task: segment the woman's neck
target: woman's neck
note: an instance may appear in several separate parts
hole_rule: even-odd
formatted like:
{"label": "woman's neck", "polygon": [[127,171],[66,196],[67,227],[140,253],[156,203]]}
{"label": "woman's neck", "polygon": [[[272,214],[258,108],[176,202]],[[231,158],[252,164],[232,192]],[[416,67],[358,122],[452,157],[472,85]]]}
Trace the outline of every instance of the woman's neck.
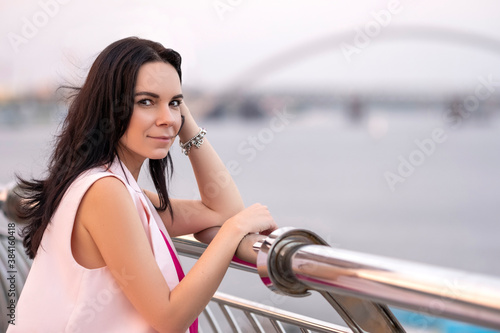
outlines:
{"label": "woman's neck", "polygon": [[120,149],[118,153],[118,157],[124,166],[127,168],[134,178],[137,183],[139,175],[144,160],[143,158],[139,159],[134,157]]}

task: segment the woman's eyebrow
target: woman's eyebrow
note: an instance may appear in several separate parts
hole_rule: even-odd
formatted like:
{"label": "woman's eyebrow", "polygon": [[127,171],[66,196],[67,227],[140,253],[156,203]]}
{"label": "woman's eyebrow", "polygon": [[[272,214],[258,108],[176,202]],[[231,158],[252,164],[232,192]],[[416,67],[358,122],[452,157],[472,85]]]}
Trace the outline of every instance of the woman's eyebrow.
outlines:
{"label": "woman's eyebrow", "polygon": [[172,100],[177,99],[183,99],[184,98],[183,94],[178,94],[174,96],[173,95]]}
{"label": "woman's eyebrow", "polygon": [[144,95],[149,96],[155,98],[159,98],[159,95],[155,94],[156,93],[146,92],[138,92],[134,94],[134,97],[140,95]]}

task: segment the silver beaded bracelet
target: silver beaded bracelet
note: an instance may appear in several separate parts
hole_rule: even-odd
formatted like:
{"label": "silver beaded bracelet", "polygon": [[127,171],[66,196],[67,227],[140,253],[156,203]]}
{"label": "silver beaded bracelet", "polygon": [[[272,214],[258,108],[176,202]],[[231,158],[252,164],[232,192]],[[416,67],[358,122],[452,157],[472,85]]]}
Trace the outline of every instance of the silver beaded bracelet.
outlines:
{"label": "silver beaded bracelet", "polygon": [[187,156],[189,153],[191,148],[194,146],[197,148],[200,148],[204,141],[203,137],[207,134],[207,132],[204,128],[200,128],[200,129],[199,133],[185,143],[182,143],[179,139],[179,144],[181,148],[183,153]]}

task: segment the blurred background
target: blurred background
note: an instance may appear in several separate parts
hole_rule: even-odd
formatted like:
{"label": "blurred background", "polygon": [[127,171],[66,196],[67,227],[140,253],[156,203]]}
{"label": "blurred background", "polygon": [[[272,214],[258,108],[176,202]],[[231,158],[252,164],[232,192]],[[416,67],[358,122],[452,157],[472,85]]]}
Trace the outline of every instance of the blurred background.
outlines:
{"label": "blurred background", "polygon": [[[183,57],[183,79],[185,99],[233,175],[247,205],[257,202],[267,204],[280,226],[306,227],[318,233],[333,246],[495,276],[500,275],[498,234],[500,206],[500,2],[492,0],[460,1],[360,1],[339,2],[313,0],[305,2],[245,0],[135,1],[22,0],[0,4],[0,185],[14,181],[14,175],[36,176],[43,174],[57,129],[67,110],[56,90],[61,84],[81,85],[96,55],[112,42],[127,36],[148,37],[180,52]],[[229,276],[220,289],[245,298],[330,320],[332,310],[320,301],[289,300],[268,293],[256,277]],[[196,186],[187,160],[175,145],[172,151],[175,169],[171,190],[173,197],[196,198]],[[428,318],[423,321],[410,317],[408,324],[422,331],[446,331],[443,322]],[[152,187],[144,176],[143,187]]]}

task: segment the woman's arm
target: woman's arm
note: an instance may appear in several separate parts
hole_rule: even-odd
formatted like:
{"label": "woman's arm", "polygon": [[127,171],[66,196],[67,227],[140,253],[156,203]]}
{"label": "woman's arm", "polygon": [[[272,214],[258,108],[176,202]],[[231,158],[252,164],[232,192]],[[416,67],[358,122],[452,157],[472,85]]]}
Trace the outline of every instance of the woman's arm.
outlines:
{"label": "woman's arm", "polygon": [[155,260],[152,250],[132,199],[123,183],[114,177],[106,177],[93,184],[84,197],[78,212],[78,221],[90,234],[107,266],[126,296],[137,310],[153,328],[160,332],[184,332],[205,307],[217,289],[240,242],[246,234],[273,231],[276,226],[266,207],[257,204],[243,210],[226,221],[205,251],[178,286],[170,290]]}
{"label": "woman's arm", "polygon": [[[206,136],[200,148],[192,147],[188,156],[190,160],[202,200],[171,200],[176,223],[172,223],[169,211],[160,212],[161,217],[169,233],[172,237],[185,234],[196,233],[214,226],[221,226],[229,218],[244,209],[243,201],[233,179]],[[179,134],[180,141],[184,143],[198,134],[200,129],[186,105],[182,102],[181,111],[184,117],[184,124]],[[158,205],[158,195],[151,192],[145,191],[146,194],[154,204]]]}
{"label": "woman's arm", "polygon": [[[265,235],[253,233],[245,236],[241,241],[239,245],[235,254],[238,258],[252,264],[256,264],[257,257],[257,253],[253,249],[253,245],[258,241],[264,240],[267,236]],[[220,229],[220,227],[213,227],[204,230],[196,235],[195,233],[195,238],[201,242],[209,244],[218,232]]]}

